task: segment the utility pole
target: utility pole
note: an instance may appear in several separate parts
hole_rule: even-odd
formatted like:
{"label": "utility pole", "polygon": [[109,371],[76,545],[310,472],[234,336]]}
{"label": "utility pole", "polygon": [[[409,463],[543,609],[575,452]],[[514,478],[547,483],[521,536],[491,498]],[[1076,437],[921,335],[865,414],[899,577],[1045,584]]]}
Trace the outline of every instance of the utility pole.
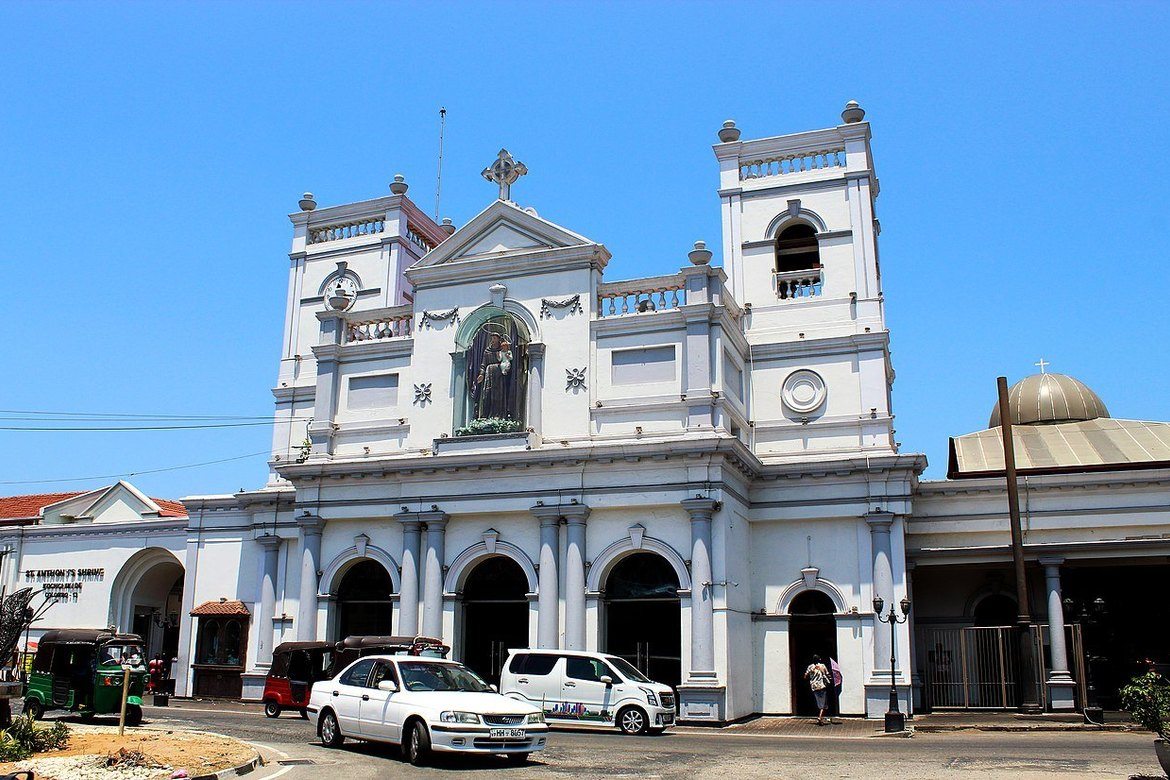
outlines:
{"label": "utility pole", "polygon": [[1018,649],[1016,675],[1018,710],[1025,713],[1040,713],[1043,708],[1039,698],[1039,681],[1032,632],[1029,592],[1027,582],[1023,545],[1011,415],[1006,377],[1000,376],[997,380],[1001,431],[1003,440],[1005,473],[1011,534],[1011,542],[1017,601],[1017,617],[1015,630]]}

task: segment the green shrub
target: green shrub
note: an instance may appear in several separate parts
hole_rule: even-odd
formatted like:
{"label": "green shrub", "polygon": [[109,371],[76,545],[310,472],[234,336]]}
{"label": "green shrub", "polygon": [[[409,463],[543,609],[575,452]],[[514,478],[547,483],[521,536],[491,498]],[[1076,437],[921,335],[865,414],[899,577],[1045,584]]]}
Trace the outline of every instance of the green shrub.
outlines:
{"label": "green shrub", "polygon": [[518,432],[522,430],[522,424],[517,420],[495,417],[471,420],[467,425],[455,429],[454,433],[456,437]]}
{"label": "green shrub", "polygon": [[31,754],[63,749],[67,745],[70,735],[68,727],[62,722],[56,721],[51,724],[39,725],[26,715],[13,718],[11,725],[0,733],[0,761],[16,761],[27,759]]}
{"label": "green shrub", "polygon": [[1121,689],[1121,700],[1123,708],[1130,713],[1134,720],[1163,739],[1170,739],[1170,682],[1156,672],[1152,672],[1133,678],[1130,683]]}

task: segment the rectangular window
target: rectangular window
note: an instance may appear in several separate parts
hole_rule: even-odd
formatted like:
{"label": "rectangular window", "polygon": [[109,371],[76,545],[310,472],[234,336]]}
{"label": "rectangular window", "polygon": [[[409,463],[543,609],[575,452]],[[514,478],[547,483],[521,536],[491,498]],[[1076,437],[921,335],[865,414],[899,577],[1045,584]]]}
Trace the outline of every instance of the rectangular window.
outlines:
{"label": "rectangular window", "polygon": [[724,375],[723,382],[725,389],[741,401],[743,400],[744,388],[743,389],[744,380],[743,371],[727,353],[724,353],[723,360],[723,365]]}
{"label": "rectangular window", "polygon": [[350,377],[348,385],[347,408],[351,410],[377,410],[396,406],[398,401],[398,390],[399,380],[397,374],[383,374],[370,376]]}
{"label": "rectangular window", "polygon": [[612,670],[602,661],[590,658],[569,656],[566,662],[566,676],[575,679],[594,682],[601,682],[601,676],[607,676],[614,677]]}
{"label": "rectangular window", "polygon": [[658,347],[613,351],[611,356],[612,366],[612,384],[633,384],[663,382],[673,382],[676,378],[675,346]]}

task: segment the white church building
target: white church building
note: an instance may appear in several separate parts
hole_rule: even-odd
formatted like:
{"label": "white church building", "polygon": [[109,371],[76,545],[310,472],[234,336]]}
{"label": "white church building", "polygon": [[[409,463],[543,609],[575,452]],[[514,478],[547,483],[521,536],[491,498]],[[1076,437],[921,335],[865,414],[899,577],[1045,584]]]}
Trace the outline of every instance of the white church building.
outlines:
{"label": "white church building", "polygon": [[[485,208],[464,225],[437,224],[413,203],[400,176],[383,198],[323,208],[307,193],[294,214],[286,313],[275,396],[277,421],[268,484],[254,491],[186,498],[182,546],[160,542],[183,567],[176,674],[179,694],[258,698],[274,646],[282,641],[393,633],[441,636],[460,659],[494,682],[510,647],[600,650],[623,656],[678,692],[681,720],[718,723],[758,713],[806,713],[812,698],[801,676],[814,653],[835,658],[843,671],[842,713],[881,717],[893,682],[903,708],[1010,706],[998,628],[1014,617],[1001,453],[995,460],[996,429],[954,439],[948,480],[920,482],[925,456],[900,452],[892,434],[892,369],[878,249],[877,180],[864,111],[850,102],[839,126],[748,141],[727,121],[714,148],[723,236],[713,248],[679,241],[679,271],[626,281],[605,245],[516,202],[527,169],[504,150],[486,171]],[[1119,646],[1092,618],[1121,614],[1125,586],[1170,577],[1170,425],[1113,421],[1102,403],[1052,404],[1075,380],[1048,374],[1017,384],[1014,406],[1024,478],[1026,551],[1031,566],[1048,707],[1084,706],[1088,692],[1113,685],[1081,660],[1090,645]],[[911,620],[892,629],[874,614],[879,596],[887,606],[909,599]],[[1097,595],[1097,572],[1113,582],[1109,596]]]}

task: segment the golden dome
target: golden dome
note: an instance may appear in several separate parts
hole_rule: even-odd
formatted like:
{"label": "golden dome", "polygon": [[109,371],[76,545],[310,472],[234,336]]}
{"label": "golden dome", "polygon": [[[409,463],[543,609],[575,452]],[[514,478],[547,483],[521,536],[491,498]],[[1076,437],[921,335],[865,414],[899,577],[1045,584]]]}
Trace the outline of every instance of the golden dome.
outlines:
{"label": "golden dome", "polygon": [[[1110,417],[1109,412],[1099,397],[1087,386],[1075,378],[1061,374],[1042,373],[1029,376],[1013,385],[1008,392],[1013,425],[1047,424],[1084,421]],[[991,413],[989,428],[1000,427],[1000,411],[998,402]]]}

